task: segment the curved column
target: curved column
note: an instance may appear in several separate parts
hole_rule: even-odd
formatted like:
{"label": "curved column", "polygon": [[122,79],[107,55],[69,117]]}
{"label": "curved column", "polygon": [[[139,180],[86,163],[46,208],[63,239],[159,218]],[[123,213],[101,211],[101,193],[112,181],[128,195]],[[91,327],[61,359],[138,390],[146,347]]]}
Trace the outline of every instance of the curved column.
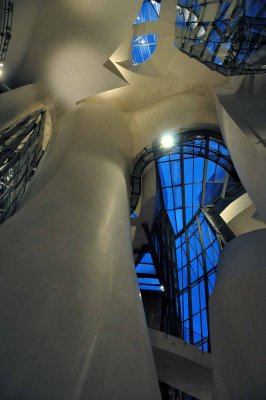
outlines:
{"label": "curved column", "polygon": [[266,221],[266,177],[265,173],[266,167],[266,116],[265,111],[266,99],[266,95],[257,95],[240,91],[236,93],[224,88],[217,89],[216,105],[221,129],[226,144],[229,150],[236,169],[241,180],[256,208],[258,215],[264,223]]}
{"label": "curved column", "polygon": [[124,119],[116,112],[104,106],[86,104],[65,118],[58,131],[54,135],[21,209],[0,228],[0,290],[1,294],[0,397],[5,399],[50,400],[121,399],[160,400],[159,388],[133,264],[131,244],[127,177],[128,173],[127,157],[130,153],[130,134]]}
{"label": "curved column", "polygon": [[234,400],[249,399],[264,400],[266,391],[266,383],[265,379],[266,361],[265,356],[266,352],[265,335],[266,324],[265,305],[265,288],[266,282],[265,257],[266,229],[261,229],[240,236],[234,239],[225,247],[221,253],[217,276],[217,282],[210,299],[210,325],[212,349],[213,371],[214,386],[213,395],[213,400]]}

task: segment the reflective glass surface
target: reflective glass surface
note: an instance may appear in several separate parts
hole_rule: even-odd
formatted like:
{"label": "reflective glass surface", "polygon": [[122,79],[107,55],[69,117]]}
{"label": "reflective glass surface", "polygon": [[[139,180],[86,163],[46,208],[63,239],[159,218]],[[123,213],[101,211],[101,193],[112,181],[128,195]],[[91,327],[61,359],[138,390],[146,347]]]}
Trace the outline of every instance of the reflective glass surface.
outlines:
{"label": "reflective glass surface", "polygon": [[210,67],[226,75],[236,75],[244,73],[256,73],[266,71],[265,63],[266,45],[266,4],[264,0],[241,0],[223,1],[215,0],[211,2],[204,2],[197,0],[177,0],[176,27],[176,38],[175,43],[177,48],[204,63]]}

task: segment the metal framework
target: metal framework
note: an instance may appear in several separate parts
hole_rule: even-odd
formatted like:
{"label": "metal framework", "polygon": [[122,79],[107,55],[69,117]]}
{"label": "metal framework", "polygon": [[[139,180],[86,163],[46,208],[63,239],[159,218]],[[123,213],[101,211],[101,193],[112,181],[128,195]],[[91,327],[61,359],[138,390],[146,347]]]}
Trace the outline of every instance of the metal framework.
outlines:
{"label": "metal framework", "polygon": [[208,130],[195,130],[191,131],[182,131],[176,134],[176,140],[177,146],[170,148],[162,148],[159,138],[153,141],[151,146],[146,147],[135,157],[133,171],[131,175],[131,189],[130,202],[131,214],[136,209],[141,193],[141,181],[144,170],[150,163],[159,159],[162,157],[177,153],[184,143],[185,145],[185,150],[186,154],[196,155],[200,157],[206,158],[211,160],[223,168],[237,180],[238,178],[231,160],[228,154],[224,154],[220,152],[215,148],[211,146],[206,146],[206,143],[213,142],[211,143],[224,144],[220,134],[216,132]]}
{"label": "metal framework", "polygon": [[[148,232],[148,227],[144,226],[148,244],[154,268],[151,274],[145,275],[146,281],[145,286],[141,286],[142,290],[157,290],[163,287],[161,329],[197,346],[203,351],[210,351],[208,299],[215,283],[216,269],[221,248],[235,236],[219,215],[220,211],[240,195],[244,193],[244,189],[235,171],[227,150],[219,134],[211,132],[198,132],[181,132],[176,138],[176,145],[171,149],[163,149],[160,145],[160,141],[156,140],[151,147],[145,149],[137,159],[132,173],[132,193],[136,202],[136,189],[141,190],[140,182],[141,176],[144,169],[152,160],[156,160],[157,180],[157,196],[155,216],[152,231]],[[138,267],[143,262],[140,255],[137,266],[137,275],[146,270]],[[149,277],[153,283],[149,285]]]}
{"label": "metal framework", "polygon": [[43,139],[45,116],[45,110],[38,110],[6,128],[0,134],[0,223],[2,223],[12,215],[14,214],[21,201],[30,180],[38,165],[43,153],[42,145]]}
{"label": "metal framework", "polygon": [[178,49],[208,66],[210,68],[225,75],[257,74],[266,72],[266,4],[264,0],[213,0],[209,1],[191,0],[177,0],[176,30],[175,35],[175,44]]}
{"label": "metal framework", "polygon": [[5,61],[8,49],[9,43],[11,39],[12,23],[13,19],[14,5],[14,1],[7,0],[3,0],[1,1],[2,5],[2,22],[0,36],[0,63],[2,63]]}

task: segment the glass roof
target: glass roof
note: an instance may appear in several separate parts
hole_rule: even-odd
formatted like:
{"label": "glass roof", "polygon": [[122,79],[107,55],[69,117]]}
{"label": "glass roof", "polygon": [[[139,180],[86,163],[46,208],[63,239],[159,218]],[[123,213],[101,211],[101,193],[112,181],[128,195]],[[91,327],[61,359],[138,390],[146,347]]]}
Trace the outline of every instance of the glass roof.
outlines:
{"label": "glass roof", "polygon": [[[165,291],[172,293],[171,304],[176,304],[176,316],[179,328],[182,330],[181,337],[189,337],[189,341],[205,351],[209,350],[208,301],[209,297],[213,290],[216,277],[216,270],[222,245],[222,241],[207,218],[205,212],[205,207],[212,207],[218,201],[225,201],[225,196],[233,200],[232,193],[239,185],[239,181],[228,173],[228,164],[232,166],[228,151],[219,137],[201,132],[192,139],[188,132],[184,132],[183,138],[179,140],[179,145],[168,156],[162,156],[156,161],[157,175],[157,187],[156,210],[153,228],[151,233],[156,256],[157,267],[155,268],[151,255],[146,252],[141,258],[136,267],[139,286],[141,290]],[[169,287],[173,284],[164,277],[169,276],[168,265],[176,265],[171,278],[174,283],[175,291]],[[160,267],[160,278],[156,274]]]}
{"label": "glass roof", "polygon": [[[223,189],[225,178],[229,175],[220,165],[206,158],[199,157],[189,148],[190,154],[186,154],[187,149],[184,144],[183,151],[178,154],[163,157],[157,162],[164,201],[164,205],[176,234],[184,228],[201,207],[207,206],[211,204],[221,195]],[[209,141],[209,148],[219,152],[226,156],[228,153],[227,149],[223,145],[213,141]]]}
{"label": "glass roof", "polygon": [[214,0],[210,3],[197,0],[177,0],[176,29],[176,47],[196,58],[202,62],[225,74],[239,74],[250,71],[262,71],[266,68],[264,64],[265,52],[266,22],[266,5],[265,0],[254,0],[226,1]]}

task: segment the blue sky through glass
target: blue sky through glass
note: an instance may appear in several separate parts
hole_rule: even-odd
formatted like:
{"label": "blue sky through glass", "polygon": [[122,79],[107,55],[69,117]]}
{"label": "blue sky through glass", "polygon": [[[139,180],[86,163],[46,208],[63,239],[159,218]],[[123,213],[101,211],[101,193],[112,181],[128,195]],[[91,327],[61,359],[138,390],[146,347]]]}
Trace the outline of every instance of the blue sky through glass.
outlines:
{"label": "blue sky through glass", "polygon": [[153,0],[144,0],[140,11],[135,21],[134,20],[134,24],[139,24],[145,22],[158,21],[160,12],[160,4]]}
{"label": "blue sky through glass", "polygon": [[[144,290],[161,291],[160,283],[157,277],[156,273],[150,253],[145,253],[136,267],[136,273],[138,274],[138,278],[137,278],[140,290]],[[145,277],[144,275],[142,276],[141,274],[145,274]],[[149,276],[146,275],[151,275]]]}
{"label": "blue sky through glass", "polygon": [[144,62],[150,58],[153,54],[156,48],[157,43],[158,39],[158,35],[156,34],[147,34],[149,35],[145,35],[133,38],[132,43],[132,63],[133,65],[140,64]]}

